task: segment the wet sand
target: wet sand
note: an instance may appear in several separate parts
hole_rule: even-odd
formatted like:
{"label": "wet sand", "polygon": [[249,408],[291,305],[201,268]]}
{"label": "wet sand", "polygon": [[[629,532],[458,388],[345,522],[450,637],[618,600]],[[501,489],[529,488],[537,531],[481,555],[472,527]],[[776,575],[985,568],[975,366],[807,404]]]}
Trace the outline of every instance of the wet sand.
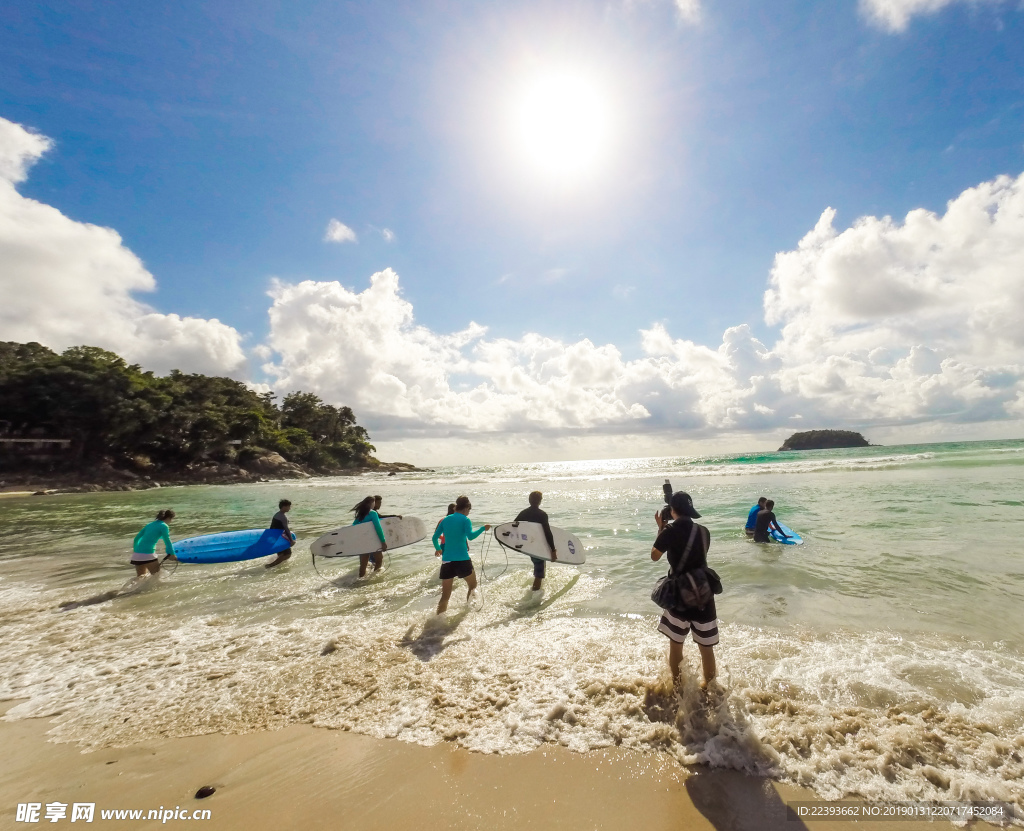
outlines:
{"label": "wet sand", "polygon": [[[557,747],[524,755],[502,756],[473,753],[448,744],[426,747],[297,724],[274,732],[167,739],[129,747],[83,753],[75,746],[46,741],[47,720],[0,721],[0,746],[5,748],[0,774],[0,828],[35,827],[13,821],[18,802],[96,802],[96,824],[145,829],[176,825],[186,820],[101,820],[100,809],[209,809],[212,817],[200,827],[211,829],[347,829],[373,831],[388,829],[515,829],[524,827],[568,829],[770,831],[881,829],[904,831],[954,827],[947,822],[787,822],[786,801],[815,799],[811,792],[734,772],[687,768],[653,755],[615,749],[579,754]],[[202,801],[193,794],[205,784],[214,786],[217,793]]]}

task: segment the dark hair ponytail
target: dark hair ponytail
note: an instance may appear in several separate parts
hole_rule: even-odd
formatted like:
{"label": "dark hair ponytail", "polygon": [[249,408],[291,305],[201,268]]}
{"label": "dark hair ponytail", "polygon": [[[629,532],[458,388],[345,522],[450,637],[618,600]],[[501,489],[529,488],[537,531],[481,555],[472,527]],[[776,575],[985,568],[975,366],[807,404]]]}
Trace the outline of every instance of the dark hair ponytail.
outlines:
{"label": "dark hair ponytail", "polygon": [[157,513],[156,518],[157,521],[164,521],[172,519],[176,516],[175,512],[171,509],[165,509],[167,510],[162,510]]}
{"label": "dark hair ponytail", "polygon": [[355,515],[357,521],[364,520],[373,507],[374,502],[374,498],[372,495],[366,497],[350,509]]}
{"label": "dark hair ponytail", "polygon": [[456,507],[455,503],[450,503],[448,506],[447,511],[447,515],[450,515],[456,512]]}

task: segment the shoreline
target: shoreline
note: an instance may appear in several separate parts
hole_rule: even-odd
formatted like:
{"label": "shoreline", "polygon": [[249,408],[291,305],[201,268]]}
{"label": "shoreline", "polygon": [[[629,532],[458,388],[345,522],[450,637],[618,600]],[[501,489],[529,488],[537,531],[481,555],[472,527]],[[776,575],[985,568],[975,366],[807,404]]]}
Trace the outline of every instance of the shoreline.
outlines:
{"label": "shoreline", "polygon": [[[431,747],[304,725],[291,725],[280,730],[236,735],[209,734],[85,752],[70,744],[48,741],[46,719],[0,720],[0,733],[10,761],[0,773],[0,812],[13,818],[18,802],[67,803],[95,803],[97,825],[117,824],[118,820],[100,818],[100,809],[208,809],[212,813],[202,827],[213,829],[272,828],[344,829],[375,831],[394,828],[514,830],[525,826],[567,829],[673,829],[755,831],[850,831],[849,821],[805,822],[787,817],[786,802],[818,800],[810,790],[729,770],[684,766],[653,754],[615,748],[578,754],[556,744],[527,754],[479,754],[444,742]],[[921,827],[915,821],[860,821],[856,828],[912,831]],[[193,795],[207,784],[217,791],[201,801]],[[132,827],[155,828],[164,824],[155,819],[138,821]],[[954,828],[949,821],[940,821],[927,827]],[[972,828],[996,828],[986,823],[973,822]],[[16,702],[0,705],[5,712]]]}
{"label": "shoreline", "polygon": [[389,476],[426,470],[407,463],[396,462],[374,464],[327,472],[310,471],[289,463],[278,470],[251,471],[236,465],[220,465],[214,464],[191,471],[177,471],[155,472],[146,475],[110,467],[100,467],[98,475],[88,475],[79,471],[40,473],[29,471],[13,471],[0,474],[0,497],[33,496],[85,493],[129,492],[158,489],[164,487],[184,487],[202,485],[256,484],[277,481],[314,478],[353,477],[369,473],[377,473]]}

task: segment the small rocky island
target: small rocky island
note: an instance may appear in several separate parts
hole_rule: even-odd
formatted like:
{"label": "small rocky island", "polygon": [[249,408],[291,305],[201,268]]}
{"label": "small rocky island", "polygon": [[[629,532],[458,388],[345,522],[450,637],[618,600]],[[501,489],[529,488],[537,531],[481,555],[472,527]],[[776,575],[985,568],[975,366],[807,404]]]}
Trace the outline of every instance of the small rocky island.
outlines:
{"label": "small rocky island", "polygon": [[840,430],[813,430],[811,431],[797,432],[785,440],[779,451],[785,451],[863,447],[872,446],[859,432]]}

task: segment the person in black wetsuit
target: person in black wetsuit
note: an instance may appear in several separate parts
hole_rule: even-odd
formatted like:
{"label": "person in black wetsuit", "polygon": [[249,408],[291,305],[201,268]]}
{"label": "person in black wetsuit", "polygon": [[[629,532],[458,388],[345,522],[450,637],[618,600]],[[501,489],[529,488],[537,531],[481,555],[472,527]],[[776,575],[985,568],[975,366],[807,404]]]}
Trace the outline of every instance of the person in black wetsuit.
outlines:
{"label": "person in black wetsuit", "polygon": [[754,542],[763,543],[768,543],[772,541],[769,535],[769,529],[773,526],[778,533],[785,539],[789,538],[781,529],[772,510],[775,504],[773,500],[767,500],[763,509],[757,514],[753,538]]}
{"label": "person in black wetsuit", "polygon": [[[273,516],[270,528],[272,530],[280,530],[289,542],[291,542],[291,535],[289,523],[287,517],[287,512],[290,511],[292,504],[289,500],[284,499],[279,502],[279,511]],[[277,558],[264,566],[270,568],[276,566],[290,558],[293,550],[289,547],[277,553]]]}
{"label": "person in black wetsuit", "polygon": [[[551,550],[552,561],[557,560],[557,554],[547,515],[540,507],[542,496],[540,490],[529,493],[529,507],[520,512],[516,518],[516,522],[524,521],[538,523],[542,525],[547,543]],[[534,579],[532,591],[540,591],[546,572],[546,560],[532,557],[534,572]]]}

